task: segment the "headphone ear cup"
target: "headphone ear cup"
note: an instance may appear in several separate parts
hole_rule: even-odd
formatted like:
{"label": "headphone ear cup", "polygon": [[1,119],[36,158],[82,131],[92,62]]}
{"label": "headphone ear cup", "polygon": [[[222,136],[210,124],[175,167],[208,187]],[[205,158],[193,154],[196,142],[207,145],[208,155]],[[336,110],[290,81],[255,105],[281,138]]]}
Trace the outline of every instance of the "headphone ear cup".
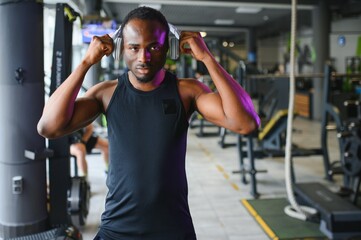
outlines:
{"label": "headphone ear cup", "polygon": [[174,36],[169,36],[169,54],[171,59],[173,60],[177,60],[179,57],[179,40]]}
{"label": "headphone ear cup", "polygon": [[117,61],[120,59],[121,52],[122,38],[119,38],[119,37],[115,39],[114,42],[113,58]]}
{"label": "headphone ear cup", "polygon": [[170,33],[169,38],[169,53],[170,57],[172,60],[176,60],[179,58],[179,54],[180,50],[179,47],[179,43],[181,32],[172,24],[168,23]]}

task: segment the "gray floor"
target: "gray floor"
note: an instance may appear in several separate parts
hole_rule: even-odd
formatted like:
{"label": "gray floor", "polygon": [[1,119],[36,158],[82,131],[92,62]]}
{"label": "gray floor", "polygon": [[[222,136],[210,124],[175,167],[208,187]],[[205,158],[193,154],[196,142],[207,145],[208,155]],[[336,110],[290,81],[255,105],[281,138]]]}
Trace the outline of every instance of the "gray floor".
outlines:
{"label": "gray floor", "polygon": [[[238,157],[236,146],[223,149],[218,145],[219,137],[208,137],[200,138],[196,136],[199,128],[189,129],[188,149],[186,166],[189,186],[189,201],[196,232],[199,240],[256,240],[270,239],[267,235],[239,201],[243,199],[252,199],[250,192],[250,185],[245,185],[241,183],[239,174],[233,174],[232,171],[239,169]],[[87,223],[82,230],[84,240],[92,239],[96,232],[104,205],[104,200],[106,192],[104,166],[100,155],[88,155],[89,167],[89,179],[91,186],[90,212],[88,216]],[[267,173],[257,174],[258,184],[258,190],[263,198],[286,197],[284,178],[284,159],[280,158],[258,159],[256,165],[258,169],[268,169]],[[303,147],[320,147],[320,123],[302,118],[296,118],[294,124],[293,142]],[[315,156],[306,158],[296,157],[294,161],[296,172],[297,181],[312,181],[325,182],[323,178],[323,165],[321,156]],[[336,160],[339,154],[335,134],[331,131],[329,141],[332,160]],[[235,143],[236,135],[231,134],[227,136],[226,142]],[[209,128],[205,132],[215,132],[216,128]]]}

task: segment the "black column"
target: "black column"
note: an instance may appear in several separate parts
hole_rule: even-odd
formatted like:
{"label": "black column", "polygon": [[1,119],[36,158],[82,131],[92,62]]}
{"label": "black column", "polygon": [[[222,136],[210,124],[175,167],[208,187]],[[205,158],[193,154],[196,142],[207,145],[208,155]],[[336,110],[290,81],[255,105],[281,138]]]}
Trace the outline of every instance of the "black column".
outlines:
{"label": "black column", "polygon": [[[330,15],[328,7],[328,4],[326,0],[319,0],[318,4],[313,11],[312,15],[313,35],[313,42],[316,54],[316,60],[314,66],[314,72],[319,73],[323,72],[325,63],[329,56],[329,44],[330,22]],[[321,119],[322,101],[323,92],[322,91],[323,87],[322,80],[316,78],[313,82],[314,89],[313,100],[313,114],[314,118],[319,120]]]}
{"label": "black column", "polygon": [[248,62],[252,64],[253,66],[257,67],[257,42],[255,35],[255,31],[253,28],[249,28],[247,32],[247,49],[248,53],[247,54],[247,58]]}
{"label": "black column", "polygon": [[6,239],[44,231],[47,226],[46,181],[46,165],[44,157],[39,157],[45,148],[45,140],[37,132],[36,126],[41,115],[44,104],[43,25],[43,5],[38,1],[0,1],[0,47],[1,51],[0,68],[0,131],[1,135],[0,142],[0,239]]}

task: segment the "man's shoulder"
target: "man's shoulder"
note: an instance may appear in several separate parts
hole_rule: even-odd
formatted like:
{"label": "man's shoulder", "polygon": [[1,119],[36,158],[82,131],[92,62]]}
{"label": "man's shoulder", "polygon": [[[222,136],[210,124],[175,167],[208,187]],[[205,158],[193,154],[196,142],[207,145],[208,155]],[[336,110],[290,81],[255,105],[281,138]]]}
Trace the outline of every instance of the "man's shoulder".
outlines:
{"label": "man's shoulder", "polygon": [[93,86],[94,90],[105,90],[111,88],[112,88],[118,84],[118,79],[113,79],[115,80],[108,80],[100,82]]}
{"label": "man's shoulder", "polygon": [[114,80],[107,80],[99,83],[90,88],[85,95],[85,96],[96,99],[100,102],[102,102],[105,109],[109,102],[117,86],[118,82],[118,80],[116,79]]}
{"label": "man's shoulder", "polygon": [[178,78],[179,87],[182,88],[188,88],[196,90],[200,88],[202,88],[203,84],[196,79],[192,78]]}

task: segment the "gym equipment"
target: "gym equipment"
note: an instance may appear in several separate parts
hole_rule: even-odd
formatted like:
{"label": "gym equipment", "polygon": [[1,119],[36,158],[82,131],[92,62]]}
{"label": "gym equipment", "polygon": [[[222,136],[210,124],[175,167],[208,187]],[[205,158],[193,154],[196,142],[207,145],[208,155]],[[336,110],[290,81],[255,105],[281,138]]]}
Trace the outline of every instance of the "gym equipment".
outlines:
{"label": "gym equipment", "polygon": [[[285,156],[285,148],[287,127],[288,115],[288,109],[283,108],[278,103],[277,107],[272,107],[274,112],[275,112],[269,121],[263,123],[263,127],[252,133],[247,135],[237,135],[237,146],[240,165],[240,169],[232,172],[235,173],[240,173],[242,181],[246,185],[248,182],[245,175],[249,174],[251,179],[251,193],[253,197],[258,198],[259,194],[257,190],[257,183],[256,174],[268,172],[265,170],[258,170],[255,166],[255,159],[261,159],[267,157],[281,157]],[[296,157],[316,155],[323,155],[322,149],[316,148],[307,149],[298,147],[294,145],[292,152],[292,157]],[[283,80],[286,80],[285,76],[280,76],[279,79],[275,76],[273,76],[275,83],[280,87],[282,83],[284,92],[288,87]],[[239,75],[243,77],[240,81],[242,86],[246,80],[245,72],[243,72]],[[246,166],[244,158],[248,158],[249,166]],[[284,96],[285,92],[281,93],[277,93]],[[255,78],[251,75],[251,79]],[[297,114],[293,114],[293,116],[297,116]],[[262,78],[262,76],[256,76]],[[299,76],[301,79],[303,76]],[[282,97],[278,98],[282,100]],[[253,143],[256,141],[257,144]]]}
{"label": "gym equipment", "polygon": [[[90,187],[86,179],[76,175],[70,178],[70,168],[69,137],[67,136],[59,139],[49,140],[49,147],[58,153],[49,160],[50,186],[50,206],[51,204],[50,214],[53,225],[72,225],[78,228],[85,225],[89,209]],[[53,93],[56,89],[65,79],[69,75],[71,70],[72,36],[72,25],[76,17],[71,17],[65,18],[64,13],[65,9],[69,7],[65,4],[57,4],[56,25],[56,29],[54,41],[54,46],[53,65],[51,79],[50,93]],[[73,16],[79,16],[74,11]],[[65,42],[63,39],[65,36]]]}
{"label": "gym equipment", "polygon": [[[169,28],[170,32],[169,37],[169,57],[173,60],[177,60],[179,57],[179,41],[181,32],[172,24],[168,23]],[[122,36],[121,38],[122,31],[120,26],[114,33],[112,37],[114,44],[113,56],[116,61],[119,61],[121,55],[122,45]]]}
{"label": "gym equipment", "polygon": [[0,239],[7,239],[43,231],[47,229],[48,218],[46,200],[46,159],[52,152],[45,149],[45,140],[37,132],[37,123],[42,113],[42,108],[44,104],[44,70],[43,53],[44,49],[43,42],[43,7],[40,1],[2,1],[0,5],[0,28],[2,32],[0,46],[4,60],[0,65],[0,102],[1,106],[0,129],[2,136],[0,140],[0,195]]}
{"label": "gym equipment", "polygon": [[298,198],[302,199],[303,202],[315,208],[318,213],[318,221],[320,221],[320,229],[329,239],[352,239],[352,237],[361,237],[361,209],[360,209],[348,201],[334,193],[324,186],[319,183],[298,183],[294,185],[294,190]]}
{"label": "gym equipment", "polygon": [[350,199],[353,204],[357,204],[360,190],[361,172],[361,119],[359,118],[350,121],[346,124],[346,128],[337,135],[341,140],[341,165],[344,175],[344,184],[343,191],[348,190],[351,199]]}
{"label": "gym equipment", "polygon": [[[263,170],[257,170],[255,166],[254,160],[258,158],[271,157],[281,157],[285,155],[284,150],[286,139],[286,126],[288,114],[287,109],[281,109],[270,104],[274,112],[272,117],[267,121],[262,120],[264,127],[257,132],[244,136],[239,135],[237,141],[237,145],[239,153],[240,169],[233,172],[242,174],[242,182],[247,184],[246,174],[249,174],[251,178],[251,194],[255,197],[259,196],[256,185],[257,181],[256,174],[266,172]],[[345,128],[338,110],[332,103],[331,88],[331,84],[336,77],[331,73],[331,67],[325,69],[325,74],[318,74],[306,75],[306,74],[295,76],[296,79],[309,78],[324,78],[323,100],[324,106],[322,114],[321,129],[321,148],[306,149],[302,148],[298,148],[293,144],[292,157],[308,156],[315,155],[322,155],[326,179],[331,181],[334,174],[344,173],[341,166],[340,161],[331,163],[329,159],[327,139],[328,139],[328,132],[334,128],[330,129],[330,121],[334,120],[335,128],[340,131]],[[254,76],[249,76],[250,81],[267,77],[274,78],[275,83],[286,76],[278,76],[270,75],[262,76],[256,75]],[[354,178],[346,180],[351,177],[346,177],[344,187],[354,189]],[[246,146],[252,146],[253,151],[240,151]],[[246,168],[244,158],[249,158],[248,169]],[[255,148],[254,139],[257,139],[258,147]],[[353,101],[348,101],[349,106]],[[283,88],[285,88],[285,84],[283,81]],[[245,77],[245,73],[240,75]],[[292,176],[294,177],[292,169]],[[352,75],[354,78],[356,75]],[[293,115],[297,116],[297,113]],[[342,75],[337,76],[341,77]],[[341,149],[341,141],[340,146]]]}
{"label": "gym equipment", "polygon": [[[361,163],[361,157],[360,122],[359,118],[344,120],[340,114],[338,108],[333,105],[330,100],[330,81],[337,76],[331,72],[331,66],[326,65],[324,77],[324,110],[322,117],[321,141],[324,159],[324,163],[326,175],[326,179],[331,180],[334,174],[344,174],[344,185],[341,192],[335,193],[319,183],[294,183],[293,188],[298,201],[308,206],[312,207],[317,211],[317,215],[311,216],[306,214],[305,220],[320,221],[320,230],[328,237],[332,239],[348,239],[356,236],[361,237],[361,231],[359,227],[361,222],[361,209],[355,206],[357,202],[360,189]],[[329,129],[329,124],[330,120],[334,120],[335,128],[338,132],[338,136],[340,149],[340,160],[330,164],[328,152],[327,136]],[[354,104],[357,105],[358,101],[347,101],[346,105]],[[340,74],[336,77],[343,77],[346,79],[350,76]],[[351,199],[347,198],[351,194]]]}
{"label": "gym equipment", "polygon": [[72,225],[73,223],[75,227],[79,228],[85,225],[87,217],[89,212],[90,202],[90,196],[91,192],[90,189],[90,185],[85,177],[79,176],[78,173],[77,160],[75,156],[71,156],[73,163],[74,174],[71,178],[71,185],[68,191],[67,201],[68,209],[68,213],[71,219]]}
{"label": "gym equipment", "polygon": [[[240,173],[242,176],[242,181],[245,185],[248,183],[246,179],[246,174],[249,174],[251,179],[251,193],[254,198],[258,198],[260,194],[258,193],[257,188],[257,183],[256,174],[261,173],[266,173],[268,170],[260,170],[256,169],[255,164],[255,159],[263,158],[268,157],[277,157],[284,156],[284,152],[283,147],[285,142],[284,137],[286,129],[286,124],[288,116],[288,110],[279,110],[267,125],[262,129],[251,134],[245,135],[238,135],[237,142],[238,153],[240,165],[240,170],[233,171],[233,173]],[[258,139],[259,147],[258,149],[255,148],[254,139]],[[244,159],[249,158],[249,166],[247,170]],[[294,155],[301,155],[301,152],[297,153],[295,150]],[[246,151],[242,149],[246,146]]]}
{"label": "gym equipment", "polygon": [[[356,98],[355,94],[349,93],[341,97],[337,100],[333,100],[334,96],[332,96],[332,83],[336,81],[343,81],[349,78],[357,78],[357,75],[353,74],[337,74],[332,73],[332,67],[326,64],[325,69],[323,85],[323,108],[321,124],[321,144],[323,152],[323,156],[325,173],[325,178],[332,181],[333,175],[338,174],[343,174],[343,172],[340,168],[340,159],[342,159],[342,155],[340,155],[339,159],[335,161],[331,161],[328,152],[328,135],[329,131],[334,130],[338,132],[342,132],[345,128],[346,123],[348,118],[356,117],[357,111],[353,110],[351,114],[347,113],[347,108],[345,108],[345,104],[349,106],[356,104],[350,104],[357,102],[348,99],[352,99]],[[340,104],[338,108],[334,102],[338,102],[342,101],[344,104]],[[339,142],[340,150],[342,143],[339,137]],[[338,96],[342,96],[339,93]],[[341,106],[344,109],[340,109]],[[333,125],[330,124],[332,121]],[[342,86],[342,82],[340,85]]]}
{"label": "gym equipment", "polygon": [[50,230],[43,232],[25,236],[7,239],[8,240],[81,240],[82,238],[80,233],[76,228],[70,227],[57,227],[59,228],[54,228]]}
{"label": "gym equipment", "polygon": [[85,177],[75,176],[71,178],[71,186],[68,192],[68,196],[67,200],[68,204],[68,214],[70,215],[72,223],[78,228],[85,225],[87,216],[89,211],[90,190],[90,186]]}
{"label": "gym equipment", "polygon": [[[292,169],[292,118],[288,118],[287,127],[286,148],[285,171],[286,187],[288,199],[290,203],[284,210],[287,215],[303,220],[314,220],[315,216],[320,217],[320,229],[325,235],[331,239],[348,239],[361,236],[361,231],[360,227],[361,219],[361,210],[356,207],[346,200],[338,196],[319,183],[291,183]],[[291,55],[290,53],[291,65],[289,107],[289,111],[293,113],[294,91],[294,74],[295,66],[294,61],[295,55],[294,55],[296,24],[296,0],[292,0],[291,42]],[[326,66],[325,71],[325,82],[329,80],[331,71]],[[302,206],[298,204],[301,201],[311,207]],[[300,200],[297,202],[295,198],[295,193]],[[327,116],[324,113],[323,117]],[[325,119],[322,120],[324,124]]]}
{"label": "gym equipment", "polygon": [[[66,136],[61,138],[49,140],[49,148],[54,150],[54,155],[49,160],[49,198],[50,208],[49,212],[50,222],[50,226],[72,226],[75,224],[71,222],[71,216],[69,216],[69,195],[71,200],[77,195],[72,187],[74,184],[70,176],[70,164],[69,141],[68,136]],[[52,70],[50,88],[50,94],[52,94],[56,89],[66,78],[71,73],[72,39],[72,31],[73,23],[79,15],[66,4],[57,3],[56,6],[56,23],[54,40]]]}
{"label": "gym equipment", "polygon": [[360,122],[358,119],[357,122],[352,122],[348,124],[347,129],[342,132],[338,135],[342,140],[342,146],[341,151],[343,156],[341,160],[342,166],[346,175],[354,176],[359,175],[361,171],[361,163],[359,159],[361,160],[361,140],[359,135],[360,127]]}

